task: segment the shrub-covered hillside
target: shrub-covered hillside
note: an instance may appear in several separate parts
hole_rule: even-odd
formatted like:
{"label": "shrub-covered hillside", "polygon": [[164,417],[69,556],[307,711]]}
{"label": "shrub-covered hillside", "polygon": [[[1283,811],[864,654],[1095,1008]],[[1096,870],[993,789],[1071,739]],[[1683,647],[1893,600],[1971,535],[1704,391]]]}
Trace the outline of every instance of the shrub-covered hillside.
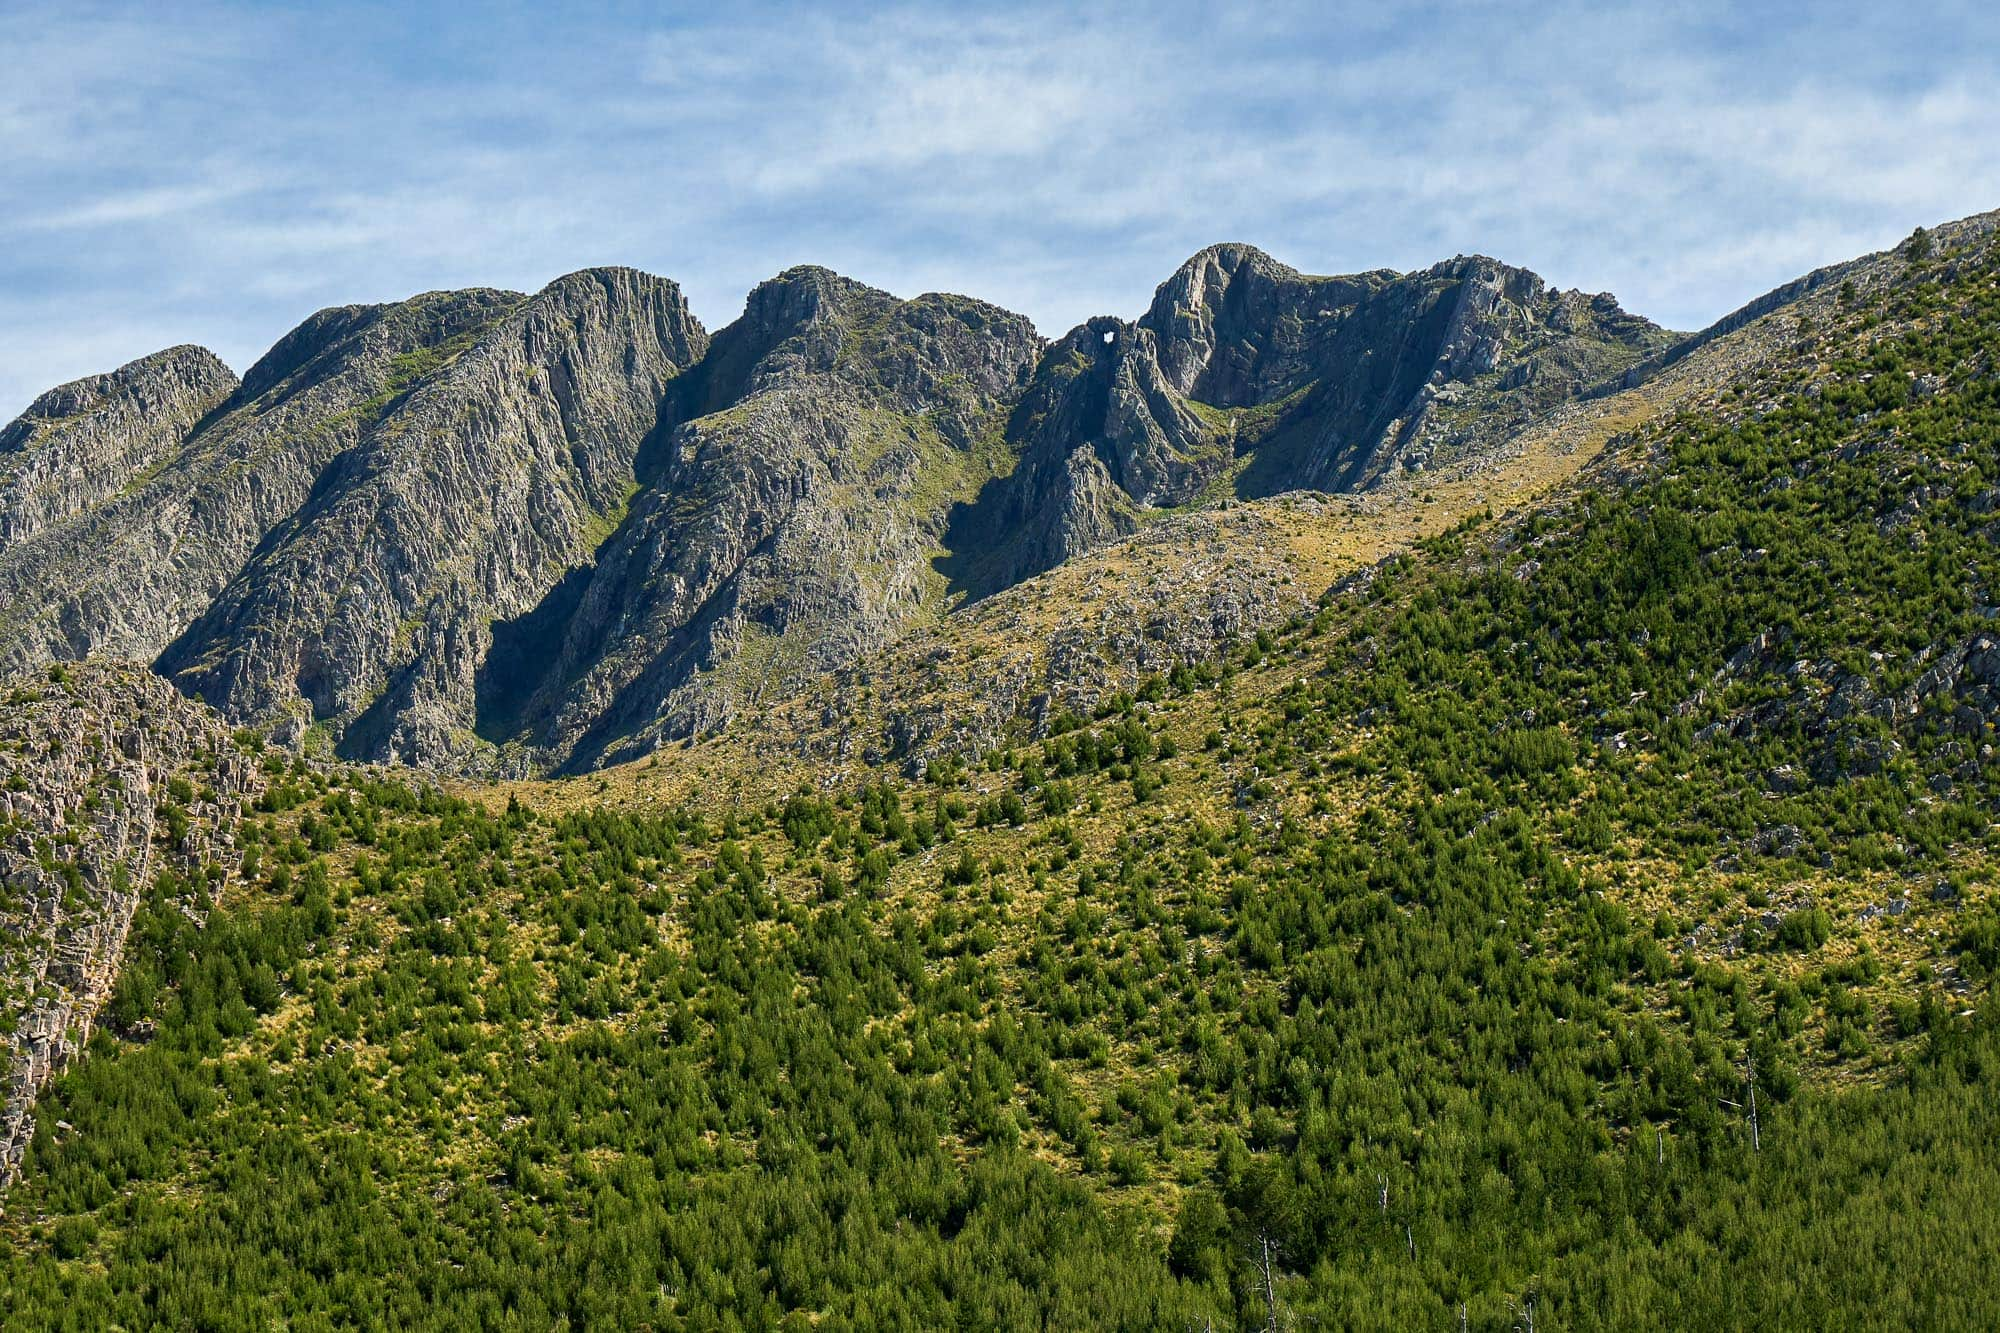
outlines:
{"label": "shrub-covered hillside", "polygon": [[81,1328],[1467,1328],[1983,1326],[2000,1297],[1990,1240],[2000,1226],[2000,1031],[1993,724],[2000,715],[2000,270],[1986,254],[1912,255],[1905,282],[1843,297],[1822,327],[1798,326],[1794,369],[1628,440],[1577,493],[1519,526],[1470,523],[1329,599],[1318,615],[980,761],[742,808],[529,810],[265,756],[271,781],[245,828],[241,885],[198,923],[176,869],[161,874],[91,1056],[53,1086],[1,1226],[0,1324]]}

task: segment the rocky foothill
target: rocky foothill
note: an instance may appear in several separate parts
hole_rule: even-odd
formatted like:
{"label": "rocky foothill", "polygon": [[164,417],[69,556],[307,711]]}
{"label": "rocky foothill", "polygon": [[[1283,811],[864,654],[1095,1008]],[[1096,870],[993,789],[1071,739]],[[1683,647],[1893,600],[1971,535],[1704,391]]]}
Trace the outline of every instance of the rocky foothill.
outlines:
{"label": "rocky foothill", "polygon": [[39,1088],[80,1054],[115,983],[128,930],[141,897],[162,865],[175,863],[199,882],[217,888],[242,805],[262,785],[258,770],[212,711],[186,699],[160,678],[137,668],[89,664],[50,671],[39,683],[15,685],[0,695],[0,991],[0,1185],[11,1179],[34,1132],[33,1105]]}

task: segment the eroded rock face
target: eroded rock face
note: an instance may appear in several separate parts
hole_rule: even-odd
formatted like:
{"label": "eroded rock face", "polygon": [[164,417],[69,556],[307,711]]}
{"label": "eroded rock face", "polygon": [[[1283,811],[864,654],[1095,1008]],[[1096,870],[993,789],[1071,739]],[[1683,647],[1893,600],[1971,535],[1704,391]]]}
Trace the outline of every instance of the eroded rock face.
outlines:
{"label": "eroded rock face", "polygon": [[1611,297],[1553,292],[1534,274],[1479,257],[1461,258],[1412,275],[1385,271],[1331,278],[1304,276],[1248,246],[1223,244],[1195,255],[1159,290],[1149,311],[1134,324],[1095,319],[1068,335],[1045,357],[1009,428],[1021,460],[1015,472],[957,519],[952,544],[987,553],[966,581],[971,593],[984,596],[1134,529],[1142,515],[1221,494],[1270,495],[1303,488],[1339,492],[1368,488],[1397,469],[1436,466],[1492,446],[1548,408],[1620,373],[1672,336],[1620,310]]}
{"label": "eroded rock face", "polygon": [[717,335],[708,361],[671,398],[649,484],[584,581],[504,635],[486,680],[490,732],[519,738],[559,767],[584,766],[720,723],[745,707],[890,641],[913,618],[934,610],[945,581],[932,566],[952,502],[970,497],[1004,462],[998,422],[1041,348],[1026,319],[965,298],[932,295],[904,301],[817,268],[790,271],[753,292],[743,318]]}
{"label": "eroded rock face", "polygon": [[0,1186],[12,1180],[34,1130],[33,1100],[49,1079],[77,1058],[114,986],[134,909],[156,870],[168,861],[198,873],[214,888],[244,800],[261,787],[259,772],[236,749],[220,719],[141,668],[86,665],[70,668],[59,682],[19,686],[0,696]]}
{"label": "eroded rock face", "polygon": [[0,432],[0,552],[116,494],[148,468],[177,450],[196,425],[239,387],[235,375],[206,349],[181,345],[128,364],[116,371],[72,382],[41,395],[23,415]]}
{"label": "eroded rock face", "polygon": [[308,496],[159,660],[177,684],[235,718],[265,722],[293,715],[328,728],[343,756],[442,763],[475,748],[475,676],[491,642],[491,623],[526,613],[591,552],[632,496],[637,461],[670,383],[705,352],[708,340],[674,283],[626,269],[601,269],[571,275],[474,330],[462,348],[442,346],[410,386],[362,425],[354,442],[329,464]]}
{"label": "eroded rock face", "polygon": [[1549,292],[1535,275],[1474,257],[1408,275],[1305,276],[1244,245],[1222,245],[1183,264],[1139,320],[1096,319],[1047,346],[1024,318],[960,296],[899,299],[817,268],[795,269],[757,288],[740,320],[710,341],[671,282],[619,268],[576,273],[533,297],[479,290],[322,311],[285,338],[234,389],[191,350],[49,395],[14,456],[91,476],[63,509],[44,498],[0,551],[0,676],[97,655],[150,660],[184,690],[291,743],[320,735],[343,756],[482,772],[584,768],[711,728],[889,645],[908,629],[1138,530],[1149,518],[1224,496],[1368,488],[1387,475],[1493,449],[1536,414],[1623,370],[1666,336],[1606,298]]}
{"label": "eroded rock face", "polygon": [[396,305],[347,307],[321,312],[290,334],[248,372],[240,389],[173,452],[117,493],[0,551],[0,675],[37,673],[47,663],[95,656],[152,661],[207,609],[272,531],[304,505],[327,469],[402,390],[424,362],[503,316],[523,298],[503,292],[465,292],[422,296]]}
{"label": "eroded rock face", "polygon": [[990,487],[955,517],[949,538],[955,551],[965,553],[962,582],[974,597],[989,595],[1135,529],[1138,508],[1188,503],[1228,464],[1228,446],[1216,439],[1161,370],[1158,337],[1150,328],[1100,317],[1071,332],[1044,355],[1009,424],[1009,438],[1021,460],[1013,473]]}

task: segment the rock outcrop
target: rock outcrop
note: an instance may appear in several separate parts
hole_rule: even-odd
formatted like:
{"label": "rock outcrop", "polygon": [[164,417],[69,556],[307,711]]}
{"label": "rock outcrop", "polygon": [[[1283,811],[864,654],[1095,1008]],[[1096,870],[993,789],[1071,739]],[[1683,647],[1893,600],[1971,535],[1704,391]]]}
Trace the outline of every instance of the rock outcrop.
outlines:
{"label": "rock outcrop", "polygon": [[243,801],[260,787],[261,777],[216,716],[141,668],[88,665],[59,670],[46,684],[17,686],[0,697],[0,1186],[11,1180],[33,1133],[33,1099],[50,1078],[78,1057],[115,983],[127,934],[141,895],[161,864],[176,863],[213,889]]}
{"label": "rock outcrop", "polygon": [[239,387],[235,375],[206,349],[181,345],[128,364],[113,372],[78,380],[42,394],[21,417],[0,432],[0,552],[116,494],[179,447],[196,425]]}
{"label": "rock outcrop", "polygon": [[462,348],[440,344],[405,389],[367,416],[352,443],[326,466],[308,498],[269,535],[197,620],[161,654],[160,667],[184,688],[233,717],[262,722],[290,717],[326,728],[343,756],[442,763],[475,748],[475,677],[491,642],[491,625],[532,609],[620,518],[633,493],[640,448],[656,425],[669,384],[705,352],[708,340],[674,283],[621,268],[572,274],[471,331]]}
{"label": "rock outcrop", "polygon": [[907,302],[820,269],[802,268],[763,284],[750,297],[743,318],[717,334],[707,362],[675,390],[661,422],[661,445],[639,497],[585,579],[504,632],[486,676],[484,724],[490,736],[521,741],[544,762],[568,769],[643,750],[660,739],[714,727],[743,709],[886,644],[913,620],[937,612],[945,581],[932,567],[952,502],[968,498],[1007,461],[998,440],[1001,417],[1042,346],[1027,319],[969,299],[931,294]]}
{"label": "rock outcrop", "polygon": [[953,549],[980,553],[962,562],[964,587],[983,596],[1135,529],[1140,516],[1222,494],[1260,496],[1307,488],[1339,493],[1369,488],[1396,470],[1438,466],[1492,446],[1549,408],[1613,377],[1672,337],[1620,309],[1613,298],[1552,291],[1534,274],[1480,257],[1460,258],[1413,275],[1382,271],[1343,277],[1304,276],[1246,245],[1222,245],[1195,255],[1164,285],[1139,321],[1093,320],[1066,336],[1044,359],[1009,428],[1021,465],[954,521]]}
{"label": "rock outcrop", "polygon": [[477,291],[423,296],[396,305],[343,307],[316,314],[278,344],[248,372],[240,388],[173,452],[114,494],[0,552],[0,674],[35,674],[46,663],[98,656],[151,662],[204,613],[265,540],[312,497],[327,470],[406,391],[421,370],[512,310],[522,298],[506,293]]}

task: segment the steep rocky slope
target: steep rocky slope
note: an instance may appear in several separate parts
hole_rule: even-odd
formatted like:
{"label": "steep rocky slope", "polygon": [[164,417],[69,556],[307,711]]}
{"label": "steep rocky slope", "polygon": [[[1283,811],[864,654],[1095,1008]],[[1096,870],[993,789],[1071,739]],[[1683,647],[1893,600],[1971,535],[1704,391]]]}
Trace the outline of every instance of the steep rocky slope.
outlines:
{"label": "steep rocky slope", "polygon": [[951,504],[971,497],[1007,460],[996,439],[1003,409],[1029,372],[1041,343],[1027,319],[966,298],[932,295],[904,301],[817,268],[791,270],[754,291],[742,318],[717,335],[709,358],[668,403],[658,456],[645,488],[584,579],[504,633],[487,674],[485,727],[567,768],[711,726],[887,643],[915,620],[936,614],[945,588],[933,567]]}
{"label": "steep rocky slope", "polygon": [[1218,246],[1188,261],[1137,323],[1094,319],[1043,351],[1021,319],[953,297],[903,303],[816,270],[795,271],[762,288],[682,391],[681,422],[653,480],[585,583],[514,630],[523,652],[562,631],[553,663],[531,687],[491,668],[486,733],[526,742],[513,761],[584,767],[719,726],[790,696],[817,673],[857,663],[959,598],[988,596],[1136,530],[1146,517],[1234,491],[1354,490],[1409,471],[1484,455],[1546,410],[1615,375],[1670,337],[1603,298],[1550,292],[1536,276],[1484,260],[1459,260],[1422,274],[1310,279],[1245,246]]}
{"label": "steep rocky slope", "polygon": [[961,581],[974,594],[990,593],[1135,528],[1146,513],[1221,494],[1268,495],[1303,487],[1341,493],[1373,486],[1398,470],[1431,468],[1491,448],[1546,409],[1616,376],[1673,336],[1619,309],[1612,297],[1553,291],[1535,274],[1482,258],[1460,258],[1416,274],[1377,273],[1327,278],[1304,276],[1246,245],[1222,245],[1195,255],[1164,285],[1139,321],[1093,320],[1066,336],[1044,359],[1010,426],[1022,463],[959,516],[952,533]]}
{"label": "steep rocky slope", "polygon": [[[1736,375],[1745,357],[1788,353],[1787,313],[1871,276],[1882,257],[1851,261],[1784,286],[1701,334],[1680,340],[1598,296],[1552,290],[1531,272],[1467,256],[1419,272],[1310,277],[1244,245],[1220,245],[1190,258],[1137,320],[1096,319],[1045,345],[1025,319],[960,296],[898,298],[819,269],[793,269],[754,291],[741,318],[710,341],[670,282],[620,269],[572,275],[534,297],[479,290],[321,312],[273,349],[233,392],[213,359],[186,348],[52,394],[7,431],[0,480],[12,478],[14,539],[0,544],[0,673],[96,654],[145,659],[229,717],[344,754],[487,774],[579,769],[617,761],[800,700],[908,639],[908,660],[932,655],[960,618],[975,641],[1013,613],[979,602],[1134,537],[1163,589],[1218,536],[1201,505],[1305,491],[1374,495],[1374,508],[1321,507],[1336,526],[1361,512],[1386,534],[1407,511],[1409,536],[1486,502],[1475,479],[1511,467],[1512,489],[1557,478],[1613,433]],[[1001,672],[971,717],[943,698],[920,726],[873,693],[867,745],[919,756],[930,734],[990,735],[1018,712],[1133,682],[1046,637],[1016,691]],[[1251,574],[1237,610],[1208,619],[1235,632],[1269,624],[1326,570],[1291,587]],[[1214,563],[1219,578],[1258,562],[1240,550]],[[1273,518],[1294,545],[1296,506]]]}
{"label": "steep rocky slope", "polygon": [[[1374,566],[1471,517],[1519,518],[1560,502],[1580,485],[1616,490],[1633,472],[1628,439],[1683,412],[1735,417],[1763,402],[1747,387],[1808,368],[1835,354],[1830,332],[1861,302],[1883,299],[1910,279],[1911,265],[1897,250],[1851,260],[1779,289],[1661,355],[1629,385],[1572,397],[1569,392],[1494,441],[1421,470],[1394,468],[1358,494],[1330,495],[1308,491],[1145,514],[1131,535],[1106,540],[938,621],[915,626],[890,647],[804,684],[712,736],[677,750],[661,768],[620,768],[610,778],[614,790],[670,783],[675,789],[780,794],[793,784],[889,763],[919,774],[931,760],[961,758],[1045,735],[1063,716],[1088,716],[1106,701],[1203,660],[1232,641],[1275,630],[1339,589],[1364,589]],[[1934,244],[1982,254],[2000,217],[1992,213],[1935,228]],[[1932,653],[1948,660],[1955,646],[1940,645]]]}
{"label": "steep rocky slope", "polygon": [[114,495],[175,450],[199,422],[238,388],[237,378],[208,350],[184,345],[135,361],[115,371],[60,386],[39,397],[20,418],[0,432],[0,552]]}
{"label": "steep rocky slope", "polygon": [[199,886],[188,908],[200,912],[212,896],[242,800],[261,786],[261,778],[214,715],[136,667],[88,665],[60,670],[45,685],[16,687],[0,699],[0,1081],[0,1185],[13,1177],[33,1130],[33,1099],[49,1079],[78,1057],[114,985],[134,910],[161,866],[173,865]]}
{"label": "steep rocky slope", "polygon": [[417,372],[519,304],[514,294],[479,291],[425,295],[396,305],[344,307],[320,312],[284,338],[249,371],[237,392],[173,452],[105,500],[0,551],[0,675],[95,655],[151,661],[204,612],[276,526],[298,510],[321,482],[322,474],[407,387]]}
{"label": "steep rocky slope", "polygon": [[705,351],[708,339],[673,283],[622,268],[572,274],[477,330],[464,348],[441,347],[437,364],[363,424],[355,441],[327,467],[303,505],[276,528],[195,623],[161,654],[160,667],[185,689],[235,717],[264,721],[293,714],[329,729],[343,755],[439,763],[474,746],[475,673],[487,654],[493,621],[525,613],[586,557],[631,499],[639,448],[655,427],[666,386]]}

